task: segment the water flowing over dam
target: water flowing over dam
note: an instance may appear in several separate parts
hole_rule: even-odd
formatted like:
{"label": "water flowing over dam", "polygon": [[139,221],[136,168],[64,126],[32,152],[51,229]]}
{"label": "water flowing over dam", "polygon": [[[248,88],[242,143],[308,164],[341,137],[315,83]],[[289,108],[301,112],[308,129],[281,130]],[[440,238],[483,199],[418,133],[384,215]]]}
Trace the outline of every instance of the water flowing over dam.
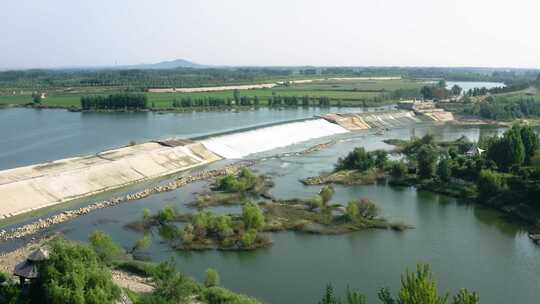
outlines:
{"label": "water flowing over dam", "polygon": [[[106,151],[93,155],[70,158],[29,166],[0,171],[0,219],[125,186],[143,181],[165,176],[223,159],[238,159],[253,154],[267,151],[314,139],[360,130],[393,128],[413,124],[422,121],[413,111],[393,110],[395,111],[330,114],[303,120],[280,123],[207,136],[202,138],[184,140],[180,139],[163,140],[139,144]],[[435,120],[430,117],[419,115],[428,120]]]}
{"label": "water flowing over dam", "polygon": [[235,133],[209,138],[200,142],[212,152],[225,158],[241,158],[248,155],[294,144],[312,139],[349,132],[347,129],[323,119],[313,119],[304,121],[281,124],[257,129],[250,130],[245,132]]}

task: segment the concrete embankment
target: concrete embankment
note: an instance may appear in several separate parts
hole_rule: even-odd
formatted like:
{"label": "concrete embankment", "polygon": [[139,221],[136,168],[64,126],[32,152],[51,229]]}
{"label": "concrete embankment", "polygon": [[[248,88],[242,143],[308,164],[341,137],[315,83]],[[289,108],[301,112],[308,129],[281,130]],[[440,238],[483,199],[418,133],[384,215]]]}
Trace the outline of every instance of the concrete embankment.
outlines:
{"label": "concrete embankment", "polygon": [[164,176],[212,162],[221,158],[209,151],[200,143],[181,142],[184,145],[172,146],[151,142],[103,152],[95,155],[65,159],[36,165],[0,171],[0,218],[5,218],[105,191],[121,187],[138,182]]}

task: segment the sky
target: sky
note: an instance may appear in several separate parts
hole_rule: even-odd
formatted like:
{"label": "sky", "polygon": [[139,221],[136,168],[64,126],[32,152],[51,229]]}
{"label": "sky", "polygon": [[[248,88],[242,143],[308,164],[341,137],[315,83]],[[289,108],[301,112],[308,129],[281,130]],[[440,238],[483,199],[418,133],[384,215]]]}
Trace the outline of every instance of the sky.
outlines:
{"label": "sky", "polygon": [[537,15],[540,10],[540,1],[535,0],[317,0],[92,0],[3,0],[0,15],[0,68],[37,68],[83,66],[102,66],[152,63],[180,58],[203,64],[220,65],[252,65],[271,66],[284,65],[349,66],[463,66],[540,68],[540,44]]}

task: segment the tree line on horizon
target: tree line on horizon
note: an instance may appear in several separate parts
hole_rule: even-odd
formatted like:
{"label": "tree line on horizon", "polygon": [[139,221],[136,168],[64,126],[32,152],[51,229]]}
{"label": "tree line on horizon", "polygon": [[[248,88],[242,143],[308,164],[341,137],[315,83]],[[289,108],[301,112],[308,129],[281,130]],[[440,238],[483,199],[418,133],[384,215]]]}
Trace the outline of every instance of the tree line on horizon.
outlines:
{"label": "tree line on horizon", "polygon": [[482,71],[472,68],[423,68],[401,67],[323,67],[315,69],[309,68],[283,67],[246,67],[240,68],[233,67],[229,68],[184,68],[157,70],[130,69],[126,70],[102,69],[83,69],[48,70],[38,69],[5,71],[0,73],[0,88],[21,88],[44,89],[55,87],[61,88],[78,87],[130,87],[134,90],[142,92],[149,88],[182,87],[196,87],[217,85],[246,83],[278,78],[282,79],[304,75],[327,77],[334,76],[372,77],[381,76],[399,76],[412,79],[439,78],[455,81],[493,81],[500,82],[535,81],[539,71],[531,70],[509,71],[495,70],[488,72]]}

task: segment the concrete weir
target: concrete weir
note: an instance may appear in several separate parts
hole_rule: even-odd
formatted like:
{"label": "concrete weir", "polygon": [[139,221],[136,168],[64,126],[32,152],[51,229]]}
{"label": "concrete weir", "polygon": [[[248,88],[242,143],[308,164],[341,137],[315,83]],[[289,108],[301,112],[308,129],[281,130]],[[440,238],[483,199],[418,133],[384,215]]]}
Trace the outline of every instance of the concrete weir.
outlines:
{"label": "concrete weir", "polygon": [[35,165],[0,171],[0,218],[5,218],[86,196],[121,187],[131,184],[171,174],[215,161],[222,158],[207,150],[201,143],[192,143],[184,141],[172,141],[170,142],[150,142],[107,151],[95,155],[65,159]]}

